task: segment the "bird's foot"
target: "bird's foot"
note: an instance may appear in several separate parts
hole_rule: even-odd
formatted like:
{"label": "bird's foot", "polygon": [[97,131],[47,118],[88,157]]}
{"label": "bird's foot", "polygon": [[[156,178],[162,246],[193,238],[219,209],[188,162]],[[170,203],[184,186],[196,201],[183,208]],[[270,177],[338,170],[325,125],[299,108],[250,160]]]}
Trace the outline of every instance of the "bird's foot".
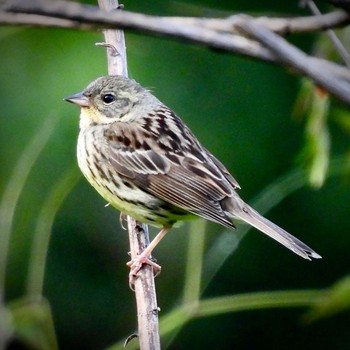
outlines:
{"label": "bird's foot", "polygon": [[126,265],[130,267],[129,280],[129,284],[131,289],[135,289],[133,287],[134,285],[139,272],[144,264],[146,264],[152,267],[156,278],[156,276],[158,276],[161,271],[161,266],[159,265],[148,256],[145,256],[142,254],[136,258],[131,260]]}

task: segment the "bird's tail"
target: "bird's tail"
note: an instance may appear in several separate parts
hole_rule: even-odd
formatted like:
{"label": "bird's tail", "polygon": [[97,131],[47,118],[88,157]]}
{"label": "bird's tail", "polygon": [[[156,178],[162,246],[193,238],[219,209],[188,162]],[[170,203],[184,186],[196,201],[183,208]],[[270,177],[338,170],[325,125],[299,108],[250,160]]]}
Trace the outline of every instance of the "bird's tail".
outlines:
{"label": "bird's tail", "polygon": [[[234,208],[230,208],[229,211],[233,216],[233,217],[244,221],[264,233],[289,249],[298,255],[306,259],[311,260],[311,258],[319,259],[322,257],[314,251],[309,247],[298,239],[293,236],[286,231],[267,219],[261,215],[255,210],[245,203],[241,198],[237,196],[234,200]],[[233,205],[233,202],[229,203]]]}

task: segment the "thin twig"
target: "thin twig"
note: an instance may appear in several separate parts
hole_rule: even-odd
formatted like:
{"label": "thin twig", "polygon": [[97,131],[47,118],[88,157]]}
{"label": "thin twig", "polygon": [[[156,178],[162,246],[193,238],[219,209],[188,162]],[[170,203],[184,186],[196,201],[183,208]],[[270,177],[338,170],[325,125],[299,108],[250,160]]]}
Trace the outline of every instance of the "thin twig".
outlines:
{"label": "thin twig", "polygon": [[[158,314],[158,310],[153,269],[150,265],[145,265],[139,272],[133,287],[135,292],[137,308],[138,328],[138,336],[141,350],[160,350],[160,344]],[[104,30],[105,43],[98,43],[97,45],[107,47],[108,73],[112,75],[118,74],[119,75],[127,76],[127,65],[124,35],[121,30],[109,30]],[[135,259],[146,248],[149,243],[148,229],[146,225],[143,225],[137,222],[132,218],[128,216],[128,227],[131,259]],[[100,7],[106,11],[114,11],[118,12],[119,5],[117,0],[98,0]],[[127,342],[131,340],[129,336]],[[135,337],[134,333],[131,338]]]}
{"label": "thin twig", "polygon": [[[327,29],[326,32],[329,38],[338,52],[340,56],[343,60],[349,69],[350,67],[350,56],[346,49],[335,32],[331,29]],[[314,2],[314,1],[310,0],[306,0],[305,2],[308,7],[313,14],[317,16],[322,16],[322,14]]]}

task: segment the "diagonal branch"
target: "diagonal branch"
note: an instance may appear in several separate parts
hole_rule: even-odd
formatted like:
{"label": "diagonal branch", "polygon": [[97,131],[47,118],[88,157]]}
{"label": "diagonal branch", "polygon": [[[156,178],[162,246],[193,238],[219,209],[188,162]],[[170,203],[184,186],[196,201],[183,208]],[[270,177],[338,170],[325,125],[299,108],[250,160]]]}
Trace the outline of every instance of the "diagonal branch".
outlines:
{"label": "diagonal branch", "polygon": [[[349,54],[334,31],[331,29],[327,29],[326,32],[329,38],[343,60],[347,66],[349,69],[350,67],[350,58]],[[321,16],[322,14],[316,5],[313,0],[305,0],[305,4],[310,10],[313,14],[317,16]]]}
{"label": "diagonal branch", "polygon": [[313,80],[320,86],[333,93],[333,94],[346,103],[350,103],[350,82],[339,76],[334,76],[328,71],[323,69],[327,62],[325,61],[320,64],[319,60],[309,56],[299,49],[289,43],[284,39],[252,21],[245,21],[236,26],[247,34],[254,38],[273,52],[278,56],[280,61],[287,66],[295,69],[303,75],[310,77]]}

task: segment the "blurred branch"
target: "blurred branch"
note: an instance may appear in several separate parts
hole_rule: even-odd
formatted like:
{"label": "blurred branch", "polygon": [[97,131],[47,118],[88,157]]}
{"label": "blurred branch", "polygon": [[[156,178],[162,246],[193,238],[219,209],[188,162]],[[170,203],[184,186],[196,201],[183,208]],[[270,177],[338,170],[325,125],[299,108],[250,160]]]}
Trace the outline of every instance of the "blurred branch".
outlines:
{"label": "blurred branch", "polygon": [[198,302],[200,298],[201,290],[202,273],[204,252],[205,248],[205,236],[206,220],[201,220],[199,221],[194,221],[191,224],[188,237],[189,241],[187,249],[187,261],[185,265],[186,267],[185,280],[183,292],[183,304],[190,304]]}
{"label": "blurred branch", "polygon": [[[125,11],[119,12],[109,12],[101,10],[94,6],[74,2],[58,0],[50,2],[39,0],[34,0],[29,2],[26,0],[10,0],[4,8],[8,11],[36,14],[56,18],[63,18],[78,21],[82,24],[94,26],[94,29],[103,27],[108,28],[132,29],[147,32],[182,37],[186,37],[187,26],[195,26],[223,32],[233,33],[233,28],[238,21],[245,17],[250,17],[245,15],[236,15],[225,18],[218,18],[176,17],[164,17],[147,15]],[[337,10],[324,15],[290,18],[280,18],[260,17],[255,20],[267,28],[280,34],[285,34],[307,32],[313,32],[343,26],[350,23],[350,15],[346,12],[342,10]]]}
{"label": "blurred branch", "polygon": [[278,57],[281,63],[288,67],[292,67],[304,76],[311,78],[318,85],[330,92],[344,102],[350,105],[350,81],[346,78],[330,72],[328,66],[330,62],[313,57],[308,55],[293,45],[289,43],[283,38],[272,32],[260,25],[251,21],[242,21],[235,26],[240,29],[246,34],[250,36],[266,47]]}
{"label": "blurred branch", "polygon": [[[169,37],[204,45],[208,47],[279,64],[293,69],[298,73],[307,76],[335,96],[350,106],[350,71],[345,67],[329,61],[310,56],[286,41],[279,35],[290,33],[313,32],[343,26],[350,23],[350,14],[342,10],[333,11],[327,14],[304,17],[288,18],[271,18],[263,17],[255,18],[245,15],[236,15],[225,18],[162,17],[124,11],[117,11],[109,12],[101,10],[94,6],[60,0],[49,2],[38,0],[29,2],[25,0],[12,0],[5,7],[7,11],[21,12],[14,19],[16,25],[22,17],[23,23],[28,25],[30,19],[35,26],[35,20],[39,20],[38,25],[49,25],[51,18],[53,26],[58,26],[94,30],[101,28],[120,28]],[[0,14],[0,23],[9,24],[9,20],[4,21],[4,17],[15,14],[6,12]],[[31,16],[28,20],[27,16]]]}
{"label": "blurred branch", "polygon": [[26,296],[33,302],[42,302],[46,262],[49,246],[53,224],[58,211],[62,203],[81,177],[81,173],[78,172],[75,164],[74,166],[67,170],[54,185],[52,189],[47,196],[37,217],[35,230],[33,236],[33,242],[30,254],[30,258],[28,266],[28,276],[26,288],[27,290]]}
{"label": "blurred branch", "polygon": [[[149,265],[144,265],[138,273],[133,286],[135,293],[137,310],[138,328],[137,334],[139,341],[140,350],[156,350],[160,349],[160,344],[158,314],[158,310],[155,285],[153,268]],[[128,74],[125,41],[123,31],[108,29],[104,31],[105,43],[98,43],[97,46],[103,46],[107,48],[108,74],[113,75],[117,74],[127,76]],[[128,227],[131,259],[136,259],[149,244],[148,226],[140,223],[128,215]],[[108,13],[119,8],[118,0],[98,0],[100,8]],[[126,341],[126,345],[133,336],[132,335]]]}
{"label": "blurred branch", "polygon": [[[333,286],[327,289],[313,290],[299,290],[277,291],[259,292],[239,294],[202,299],[191,308],[190,305],[180,305],[166,315],[161,320],[161,332],[163,338],[176,332],[189,322],[190,320],[236,312],[280,308],[315,307],[328,301],[332,295]],[[107,350],[122,350],[123,346],[122,341],[108,348]],[[136,349],[136,346],[130,346],[130,350]],[[192,311],[189,317],[189,310]]]}
{"label": "blurred branch", "polygon": [[5,291],[6,275],[11,235],[14,221],[15,211],[18,201],[26,182],[35,162],[39,156],[42,150],[48,141],[54,129],[58,119],[50,116],[33,136],[28,145],[26,145],[16,164],[2,195],[0,199],[0,288],[0,350],[6,349],[6,344],[11,335],[10,324],[9,319],[11,319],[5,307]]}
{"label": "blurred branch", "polygon": [[[350,67],[350,58],[349,54],[344,46],[336,34],[332,29],[327,29],[326,32],[329,38],[333,44],[340,56],[343,60],[347,66],[349,69]],[[322,14],[313,0],[305,0],[305,6],[307,6],[314,15],[318,16],[322,16]]]}
{"label": "blurred branch", "polygon": [[257,292],[216,297],[201,300],[196,313],[193,317],[205,317],[240,311],[257,310],[276,308],[299,307],[309,307],[325,301],[330,295],[330,291],[327,289],[319,289],[315,290],[299,290],[279,291]]}
{"label": "blurred branch", "polygon": [[53,27],[70,29],[91,30],[96,30],[96,25],[84,24],[79,21],[69,20],[71,19],[58,18],[42,15],[15,13],[0,11],[0,25],[19,25],[41,27]]}

